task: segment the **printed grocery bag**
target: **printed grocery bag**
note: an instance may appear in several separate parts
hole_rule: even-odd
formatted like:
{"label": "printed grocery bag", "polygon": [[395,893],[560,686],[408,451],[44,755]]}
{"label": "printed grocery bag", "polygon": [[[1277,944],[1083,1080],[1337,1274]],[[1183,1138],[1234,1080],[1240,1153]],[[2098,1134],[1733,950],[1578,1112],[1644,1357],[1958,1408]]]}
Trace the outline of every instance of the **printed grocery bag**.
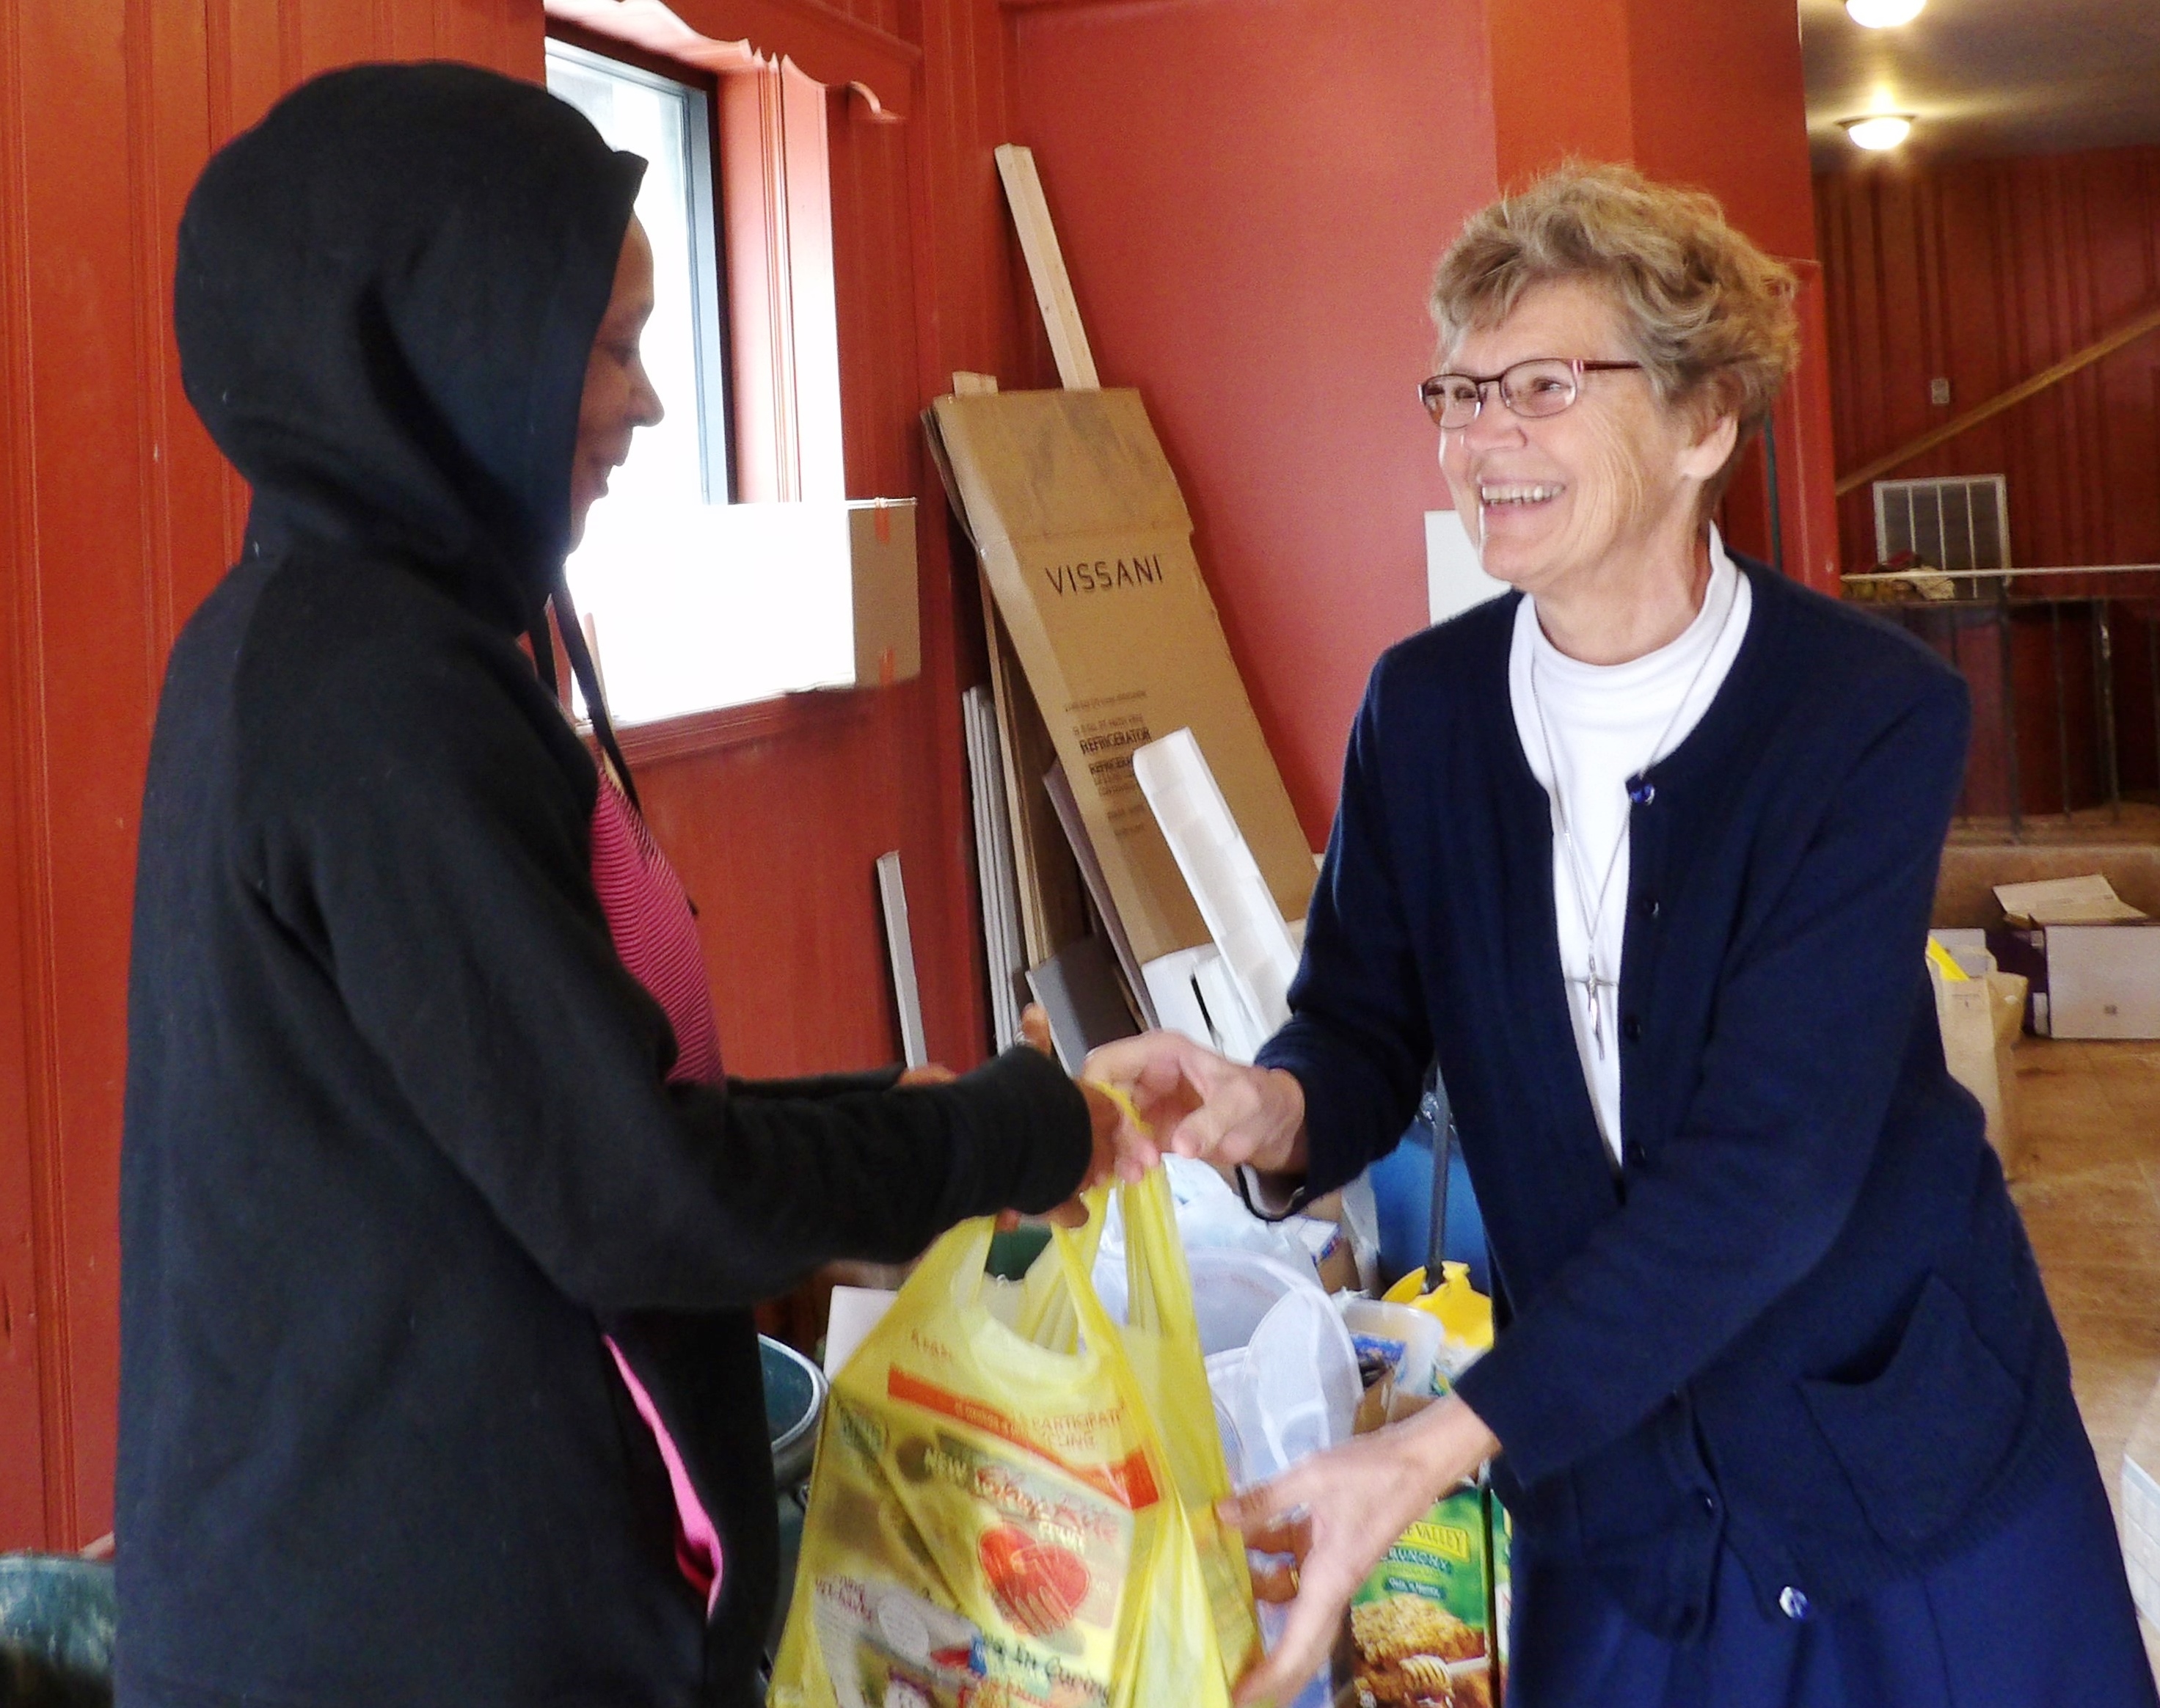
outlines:
{"label": "printed grocery bag", "polygon": [[[1259,1638],[1241,1543],[1218,1525],[1212,1506],[1229,1487],[1202,1363],[1190,1287],[1160,1170],[1119,1191],[1126,1224],[1131,1324],[1121,1329],[1107,1316],[1088,1279],[1091,1239],[1058,1230],[1023,1285],[1002,1286],[984,1276],[992,1223],[963,1223],[934,1246],[880,1322],[833,1381],[821,1435],[793,1599],[768,1701],[773,1708],[1223,1708]],[[1091,1234],[1106,1200],[1093,1197]]]}

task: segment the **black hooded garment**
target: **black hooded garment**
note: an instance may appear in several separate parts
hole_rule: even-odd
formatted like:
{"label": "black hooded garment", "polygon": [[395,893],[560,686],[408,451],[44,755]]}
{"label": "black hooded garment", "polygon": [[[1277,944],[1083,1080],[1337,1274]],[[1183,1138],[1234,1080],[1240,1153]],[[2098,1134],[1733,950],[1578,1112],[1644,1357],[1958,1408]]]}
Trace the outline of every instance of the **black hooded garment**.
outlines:
{"label": "black hooded garment", "polygon": [[[667,1086],[676,1044],[659,1008],[619,961],[589,873],[596,770],[518,646],[560,573],[579,398],[641,169],[544,91],[465,67],[359,67],[305,85],[212,160],[190,199],[180,235],[175,313],[188,397],[256,495],[243,557],[185,628],[170,659],[146,788],[135,919],[122,1190],[122,1343],[117,1519],[122,1704],[749,1704],[772,1591],[774,1503],[750,1307],[831,1257],[903,1258],[966,1215],[1051,1205],[1077,1184],[1090,1142],[1083,1100],[1046,1059],[1017,1050],[948,1087],[901,1090],[865,1080]],[[722,1598],[712,1621],[674,1563],[674,1513],[660,1455],[611,1367],[602,1332],[621,1342],[668,1421],[725,1547]]]}

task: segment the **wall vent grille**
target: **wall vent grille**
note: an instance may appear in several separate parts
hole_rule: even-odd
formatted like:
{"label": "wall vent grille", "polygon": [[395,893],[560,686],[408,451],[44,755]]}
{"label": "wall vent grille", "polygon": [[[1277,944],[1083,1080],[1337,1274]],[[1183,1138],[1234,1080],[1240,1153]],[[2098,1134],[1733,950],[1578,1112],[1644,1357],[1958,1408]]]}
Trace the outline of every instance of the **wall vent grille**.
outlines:
{"label": "wall vent grille", "polygon": [[[1993,475],[1958,478],[1877,481],[1873,485],[1878,563],[1886,563],[1910,550],[1928,567],[1942,570],[2006,569],[2011,567],[2005,476]],[[1984,589],[1977,585],[1968,589],[1976,594]]]}

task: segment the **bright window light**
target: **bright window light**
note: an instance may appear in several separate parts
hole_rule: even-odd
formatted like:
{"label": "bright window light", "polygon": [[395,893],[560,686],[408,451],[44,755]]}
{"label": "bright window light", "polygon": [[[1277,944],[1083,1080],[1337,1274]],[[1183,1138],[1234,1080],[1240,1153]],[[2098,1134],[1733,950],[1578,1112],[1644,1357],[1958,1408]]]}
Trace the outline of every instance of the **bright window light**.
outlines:
{"label": "bright window light", "polygon": [[702,90],[603,58],[563,43],[549,41],[547,49],[548,86],[588,117],[611,147],[637,154],[649,162],[635,208],[654,253],[655,307],[642,338],[643,360],[667,413],[659,426],[638,431],[632,456],[610,481],[610,491],[631,500],[727,501],[726,405],[707,99]]}
{"label": "bright window light", "polygon": [[[667,412],[662,423],[636,433],[630,456],[592,511],[568,572],[616,723],[628,727],[852,681],[855,665],[848,523],[839,495],[837,356],[830,375],[831,502],[736,504],[728,452],[731,409],[726,376],[711,117],[704,90],[553,39],[547,44],[548,86],[584,112],[610,144],[649,161],[636,207],[655,252],[655,310],[642,338],[642,359]],[[793,279],[798,361],[805,342],[835,340],[829,262],[803,263],[824,271]],[[798,305],[813,300],[824,305],[818,327],[803,325]]]}

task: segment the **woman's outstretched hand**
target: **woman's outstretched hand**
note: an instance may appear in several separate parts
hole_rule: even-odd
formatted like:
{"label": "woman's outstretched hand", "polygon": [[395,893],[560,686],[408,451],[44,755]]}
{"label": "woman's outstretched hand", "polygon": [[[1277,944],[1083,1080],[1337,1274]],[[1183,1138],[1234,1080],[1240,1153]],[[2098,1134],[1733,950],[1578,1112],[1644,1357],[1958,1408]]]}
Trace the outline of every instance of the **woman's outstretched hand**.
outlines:
{"label": "woman's outstretched hand", "polygon": [[1441,1496],[1472,1476],[1500,1445],[1475,1414],[1460,1400],[1450,1397],[1414,1417],[1315,1456],[1221,1503],[1223,1522],[1243,1533],[1248,1549],[1290,1557],[1291,1564],[1255,1567],[1254,1588],[1263,1598],[1290,1604],[1283,1633],[1274,1651],[1258,1660],[1238,1683],[1233,1700],[1241,1706],[1287,1701],[1325,1662],[1353,1596],[1390,1545]]}
{"label": "woman's outstretched hand", "polygon": [[1161,1153],[1201,1159],[1221,1165],[1249,1164],[1264,1173],[1300,1173],[1305,1162],[1304,1094],[1298,1080],[1285,1071],[1237,1064],[1173,1031],[1157,1031],[1101,1046],[1088,1056],[1086,1077],[1116,1088],[1131,1100],[1149,1132],[1130,1135],[1124,1147],[1151,1165]]}

